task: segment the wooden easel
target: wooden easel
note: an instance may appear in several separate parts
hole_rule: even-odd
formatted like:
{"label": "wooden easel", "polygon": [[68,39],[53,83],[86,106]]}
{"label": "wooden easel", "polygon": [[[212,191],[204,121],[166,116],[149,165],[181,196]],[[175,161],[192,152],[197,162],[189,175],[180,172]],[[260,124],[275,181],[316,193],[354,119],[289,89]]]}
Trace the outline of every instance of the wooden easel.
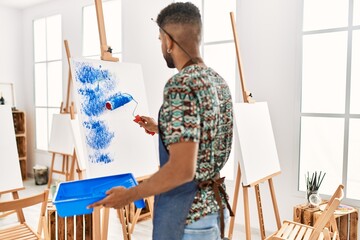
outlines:
{"label": "wooden easel", "polygon": [[[112,56],[112,51],[111,47],[107,43],[103,12],[102,4],[102,0],[95,0],[96,11],[100,42],[101,60],[116,62],[120,60]],[[141,213],[141,209],[137,209],[134,216],[132,220],[130,220],[131,204],[125,207],[117,210],[118,215],[122,226],[124,239],[131,240],[131,235],[137,222],[139,218]],[[95,207],[93,214],[93,225],[94,229],[93,234],[94,239],[98,239],[105,240],[107,239],[109,216],[109,208],[104,208],[103,213],[102,221],[102,225],[100,228],[100,207]],[[144,199],[148,204],[150,210],[150,214],[152,217],[152,211],[153,197],[148,198]],[[148,178],[148,176],[140,178],[136,178],[138,182],[142,181]]]}
{"label": "wooden easel", "polygon": [[[99,35],[100,42],[100,46],[101,60],[117,62],[119,59],[112,56],[112,51],[111,47],[107,45],[106,33],[105,28],[103,11],[102,4],[102,0],[95,0],[95,4],[97,19]],[[103,214],[103,218],[102,227],[100,227],[100,207],[95,207],[93,214],[93,239],[99,239],[106,240],[108,231],[109,213],[109,208],[104,208]],[[124,226],[126,231],[127,230],[125,221],[124,223],[122,223],[123,231],[124,233]]]}
{"label": "wooden easel", "polygon": [[[52,152],[52,161],[49,174],[48,188],[50,187],[52,180],[52,173],[56,173],[64,175],[66,181],[72,180],[74,179],[75,163],[77,167],[76,170],[78,174],[78,179],[83,179],[83,171],[79,168],[79,164],[76,157],[76,153],[74,148],[73,154],[69,155],[61,153]],[[64,44],[67,56],[68,64],[69,68],[68,75],[68,82],[67,87],[66,104],[63,109],[63,102],[61,103],[60,110],[60,114],[70,114],[70,118],[73,119],[75,118],[75,113],[73,101],[69,107],[70,91],[72,80],[70,65],[70,56],[71,58],[68,42],[67,40],[64,40]],[[61,170],[54,169],[54,165],[57,154],[62,155],[62,166]],[[71,157],[71,162],[69,161]]]}
{"label": "wooden easel", "polygon": [[[248,195],[248,190],[251,186],[255,188],[256,199],[258,212],[259,223],[260,227],[261,239],[265,239],[265,231],[264,222],[260,192],[259,184],[268,181],[276,220],[278,229],[281,227],[281,223],[274,189],[272,177],[278,174],[273,174],[250,185],[246,186],[242,186],[243,191],[244,211],[245,219],[246,239],[251,240],[250,217]],[[246,91],[241,60],[237,34],[236,31],[235,19],[232,11],[230,14],[233,32],[236,51],[237,61],[239,72],[241,84],[243,100],[246,103],[250,103],[254,102],[250,93]],[[238,199],[240,184],[241,174],[240,163],[238,162],[236,181],[235,184],[234,197],[232,209],[234,213],[234,217],[231,218],[230,223],[228,239],[232,239],[233,235],[234,225]]]}
{"label": "wooden easel", "polygon": [[119,59],[112,56],[112,51],[111,47],[107,45],[106,34],[104,20],[102,4],[102,0],[95,0],[95,4],[97,17],[98,26],[100,42],[101,60],[117,62]]}

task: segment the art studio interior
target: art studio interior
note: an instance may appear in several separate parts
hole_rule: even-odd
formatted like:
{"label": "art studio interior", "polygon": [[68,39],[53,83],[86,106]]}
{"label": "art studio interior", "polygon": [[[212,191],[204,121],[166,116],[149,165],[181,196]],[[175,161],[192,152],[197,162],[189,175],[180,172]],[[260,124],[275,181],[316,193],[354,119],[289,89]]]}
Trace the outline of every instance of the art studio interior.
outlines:
{"label": "art studio interior", "polygon": [[140,127],[139,123],[148,121],[141,116],[148,116],[158,122],[162,115],[170,79],[180,71],[168,67],[166,57],[176,53],[163,49],[164,36],[183,52],[182,46],[156,22],[160,12],[170,4],[189,1],[200,10],[202,26],[199,54],[204,63],[219,74],[227,84],[232,97],[233,129],[231,151],[219,176],[224,177],[229,204],[234,214],[225,220],[224,239],[306,239],[359,239],[358,211],[360,202],[360,0],[191,0],[187,1],[155,0],[0,0],[0,51],[0,164],[0,239],[22,239],[19,234],[31,228],[28,239],[114,239],[157,240],[153,236],[154,196],[145,196],[118,209],[102,206],[88,209],[87,206],[104,198],[112,187],[121,186],[129,189],[145,183],[161,170],[160,163],[162,142],[158,134]]}

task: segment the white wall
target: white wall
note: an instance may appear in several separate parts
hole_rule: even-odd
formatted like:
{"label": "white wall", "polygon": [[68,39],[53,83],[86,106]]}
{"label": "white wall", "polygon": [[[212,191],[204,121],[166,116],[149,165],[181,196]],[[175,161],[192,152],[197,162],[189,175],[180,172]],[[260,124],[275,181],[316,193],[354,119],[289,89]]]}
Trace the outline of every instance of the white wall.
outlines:
{"label": "white wall", "polygon": [[1,34],[0,45],[0,75],[1,77],[0,82],[10,83],[14,83],[14,87],[16,100],[16,108],[22,109],[24,105],[24,101],[21,97],[24,93],[25,89],[21,87],[22,81],[23,58],[22,29],[22,15],[20,10],[4,7],[0,6],[0,30]]}

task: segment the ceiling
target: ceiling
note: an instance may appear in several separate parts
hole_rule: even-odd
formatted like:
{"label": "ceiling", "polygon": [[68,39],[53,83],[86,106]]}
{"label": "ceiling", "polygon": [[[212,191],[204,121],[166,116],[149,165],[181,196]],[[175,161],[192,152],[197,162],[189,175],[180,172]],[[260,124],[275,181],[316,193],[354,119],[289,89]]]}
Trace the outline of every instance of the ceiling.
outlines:
{"label": "ceiling", "polygon": [[38,4],[51,1],[52,0],[0,0],[0,6],[10,7],[11,8],[24,9]]}

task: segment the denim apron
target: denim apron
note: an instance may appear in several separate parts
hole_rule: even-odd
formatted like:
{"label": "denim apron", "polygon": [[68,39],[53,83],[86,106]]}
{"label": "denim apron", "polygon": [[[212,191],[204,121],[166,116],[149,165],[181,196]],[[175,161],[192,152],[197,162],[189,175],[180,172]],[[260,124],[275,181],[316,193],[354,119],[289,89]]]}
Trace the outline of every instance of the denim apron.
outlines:
{"label": "denim apron", "polygon": [[[184,184],[164,193],[155,196],[154,206],[153,229],[153,240],[182,240],[184,233],[186,219],[188,215],[196,194],[198,190],[198,184],[195,180]],[[160,168],[169,160],[169,154],[161,139],[160,134],[159,133],[159,148]]]}

